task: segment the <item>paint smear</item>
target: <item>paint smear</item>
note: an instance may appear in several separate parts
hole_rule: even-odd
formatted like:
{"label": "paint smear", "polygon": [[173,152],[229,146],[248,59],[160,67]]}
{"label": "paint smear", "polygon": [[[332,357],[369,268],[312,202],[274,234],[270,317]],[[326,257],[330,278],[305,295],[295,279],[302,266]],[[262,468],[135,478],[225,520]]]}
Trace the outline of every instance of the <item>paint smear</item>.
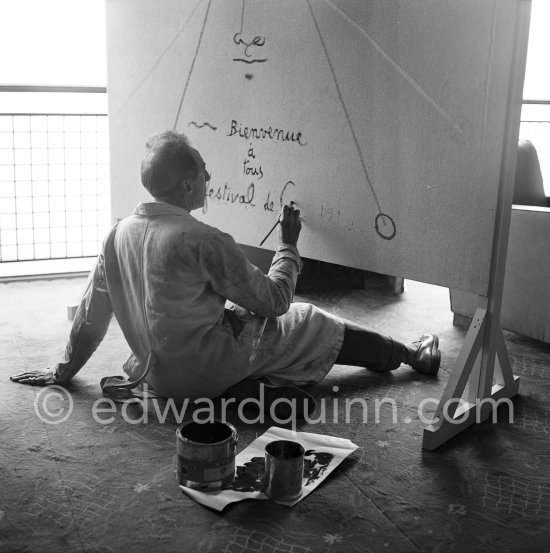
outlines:
{"label": "paint smear", "polygon": [[[265,457],[253,457],[243,465],[237,465],[235,479],[228,489],[241,492],[253,492],[262,490],[262,482],[265,471]],[[304,457],[304,466],[303,485],[309,485],[315,483],[323,474],[326,471],[334,457],[334,455],[330,453],[313,450],[306,450]]]}

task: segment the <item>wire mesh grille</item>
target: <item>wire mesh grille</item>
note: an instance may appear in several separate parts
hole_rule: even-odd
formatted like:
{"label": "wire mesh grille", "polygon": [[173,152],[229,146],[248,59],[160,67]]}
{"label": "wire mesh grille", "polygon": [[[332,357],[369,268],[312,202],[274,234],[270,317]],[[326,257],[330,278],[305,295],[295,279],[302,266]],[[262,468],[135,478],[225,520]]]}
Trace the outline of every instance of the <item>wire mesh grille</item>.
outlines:
{"label": "wire mesh grille", "polygon": [[[94,256],[98,253],[101,241],[110,224],[107,116],[94,114],[0,114],[0,262],[58,259]],[[550,173],[550,149],[541,147],[550,143],[550,125],[548,121],[522,121],[521,134],[537,143],[544,176]],[[546,184],[550,179],[544,178]]]}
{"label": "wire mesh grille", "polygon": [[0,114],[0,262],[97,256],[101,240],[109,225],[108,127],[106,115],[30,114]]}

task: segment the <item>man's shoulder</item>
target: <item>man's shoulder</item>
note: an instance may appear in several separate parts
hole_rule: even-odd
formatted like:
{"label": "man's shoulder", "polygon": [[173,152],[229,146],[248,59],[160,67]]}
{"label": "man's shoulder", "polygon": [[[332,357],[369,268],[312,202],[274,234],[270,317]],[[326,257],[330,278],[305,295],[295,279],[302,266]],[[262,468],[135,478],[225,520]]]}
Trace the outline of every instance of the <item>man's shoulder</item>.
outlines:
{"label": "man's shoulder", "polygon": [[233,241],[232,237],[218,228],[207,223],[186,212],[183,217],[169,218],[164,224],[162,218],[158,220],[159,224],[163,226],[171,227],[172,231],[169,234],[183,234],[187,237],[189,242],[202,243],[225,243]]}
{"label": "man's shoulder", "polygon": [[184,235],[188,238],[187,242],[221,244],[225,246],[234,241],[231,235],[197,218],[184,210],[167,205],[149,204],[139,204],[140,209],[136,208],[132,214],[117,222],[111,230],[112,234],[118,231],[124,235],[134,235],[137,227],[142,229],[144,224],[148,225],[152,222],[162,228],[164,237]]}
{"label": "man's shoulder", "polygon": [[225,242],[233,240],[231,236],[218,228],[195,218],[193,223],[188,230],[188,232],[205,241],[218,242]]}

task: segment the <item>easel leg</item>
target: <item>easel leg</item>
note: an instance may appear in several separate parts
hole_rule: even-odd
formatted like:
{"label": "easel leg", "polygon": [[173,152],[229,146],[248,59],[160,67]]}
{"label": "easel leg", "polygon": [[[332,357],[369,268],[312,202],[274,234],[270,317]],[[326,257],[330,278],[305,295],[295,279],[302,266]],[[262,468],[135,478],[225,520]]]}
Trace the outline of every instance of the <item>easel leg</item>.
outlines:
{"label": "easel leg", "polygon": [[[518,394],[519,378],[513,375],[504,340],[500,327],[488,328],[491,323],[487,321],[486,310],[479,307],[473,319],[462,349],[456,362],[453,371],[436,410],[433,423],[424,429],[423,448],[432,451],[474,423],[484,422],[493,412],[493,421],[496,421],[496,409],[499,403]],[[489,373],[492,377],[488,391],[485,379]],[[493,352],[487,352],[488,340],[492,341]],[[482,365],[492,358],[492,366],[487,368]],[[468,384],[467,400],[461,399]]]}

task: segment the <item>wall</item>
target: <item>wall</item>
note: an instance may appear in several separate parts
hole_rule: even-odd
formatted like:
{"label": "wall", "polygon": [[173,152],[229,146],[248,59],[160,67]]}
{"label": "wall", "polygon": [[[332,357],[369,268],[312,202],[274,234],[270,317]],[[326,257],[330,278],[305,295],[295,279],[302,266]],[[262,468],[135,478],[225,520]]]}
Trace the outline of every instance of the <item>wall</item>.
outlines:
{"label": "wall", "polygon": [[[185,132],[201,152],[212,175],[206,212],[195,215],[229,232],[241,243],[257,247],[276,219],[281,202],[295,201],[304,216],[300,250],[304,256],[486,295],[502,154],[517,0],[290,0],[245,2],[241,0],[165,0],[110,0],[107,5],[113,217],[123,217],[148,196],[139,183],[139,167],[146,137],[156,131],[175,127]],[[264,246],[273,250],[277,242],[273,235]]]}

